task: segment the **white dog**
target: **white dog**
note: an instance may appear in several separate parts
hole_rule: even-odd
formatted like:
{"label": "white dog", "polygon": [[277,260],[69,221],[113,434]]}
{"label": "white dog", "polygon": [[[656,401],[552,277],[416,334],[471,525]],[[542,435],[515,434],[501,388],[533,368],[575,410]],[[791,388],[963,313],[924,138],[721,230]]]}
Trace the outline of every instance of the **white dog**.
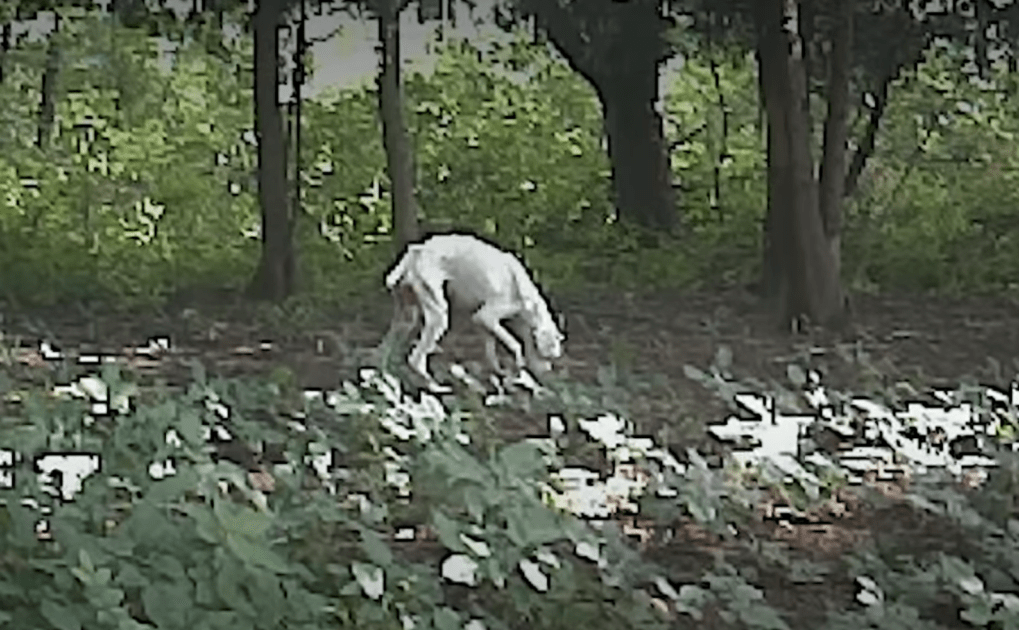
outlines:
{"label": "white dog", "polygon": [[[420,244],[412,244],[385,279],[386,286],[394,293],[396,308],[387,339],[399,329],[405,334],[417,324],[419,312],[423,314],[424,322],[419,338],[408,359],[409,366],[425,379],[431,389],[441,389],[428,371],[427,357],[439,349],[438,342],[449,327],[450,302],[459,310],[473,312],[472,321],[487,331],[485,354],[493,369],[501,373],[502,369],[496,354],[495,339],[501,341],[513,356],[518,370],[527,365],[533,372],[542,373],[552,368],[549,360],[561,357],[564,337],[552,318],[545,300],[518,258],[472,236],[456,234],[435,235]],[[524,343],[524,352],[520,343],[502,324],[504,319]],[[535,345],[541,359],[534,358]]]}

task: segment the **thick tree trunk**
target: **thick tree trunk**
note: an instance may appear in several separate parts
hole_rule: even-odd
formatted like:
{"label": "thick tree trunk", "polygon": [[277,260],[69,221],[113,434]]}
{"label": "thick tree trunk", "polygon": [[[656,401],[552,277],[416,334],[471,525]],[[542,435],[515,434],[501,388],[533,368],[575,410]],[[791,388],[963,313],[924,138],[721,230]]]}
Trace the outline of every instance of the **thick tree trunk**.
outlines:
{"label": "thick tree trunk", "polygon": [[60,67],[60,48],[59,44],[60,30],[60,15],[54,10],[53,17],[54,21],[48,44],[45,69],[43,74],[40,92],[40,105],[38,115],[36,144],[41,149],[46,148],[49,144],[55,119],[55,110],[56,88]]}
{"label": "thick tree trunk", "polygon": [[413,159],[403,114],[403,102],[400,83],[399,14],[396,0],[377,0],[380,62],[378,81],[379,108],[383,131],[383,138],[391,187],[392,218],[397,251],[419,237],[418,210],[414,187]]}
{"label": "thick tree trunk", "polygon": [[541,28],[572,68],[593,86],[602,104],[616,204],[622,219],[658,231],[672,229],[676,223],[675,190],[672,186],[669,153],[663,134],[661,117],[655,110],[659,66],[667,56],[662,34],[671,24],[660,12],[660,0],[585,0],[581,2],[563,3],[547,0],[519,0],[518,5],[523,14],[536,17],[536,28]]}
{"label": "thick tree trunk", "polygon": [[767,227],[771,232],[772,260],[766,261],[778,279],[778,316],[783,327],[791,326],[803,315],[816,324],[835,327],[844,324],[845,304],[835,261],[825,241],[810,150],[810,122],[805,105],[806,83],[802,57],[802,44],[796,31],[786,31],[783,25],[795,25],[797,21],[790,18],[797,8],[796,0],[760,0],[758,19],[762,81],[764,86],[771,146],[769,169],[769,184],[779,187],[780,191],[769,191],[770,218]]}
{"label": "thick tree trunk", "polygon": [[854,0],[838,0],[836,10],[837,14],[833,31],[827,90],[828,111],[824,131],[823,154],[820,172],[820,208],[825,236],[835,262],[836,270],[840,270],[841,240],[848,129],[849,74],[850,70],[854,4]]}
{"label": "thick tree trunk", "polygon": [[657,65],[637,69],[646,76],[636,77],[632,75],[616,76],[606,81],[598,93],[602,96],[609,157],[612,168],[616,206],[622,219],[656,230],[671,231],[675,224],[675,194],[671,182],[671,170],[662,128],[662,120],[655,108],[657,97]]}
{"label": "thick tree trunk", "polygon": [[295,288],[296,258],[293,243],[293,220],[288,198],[282,116],[278,100],[278,70],[279,48],[277,28],[282,12],[282,0],[259,0],[254,19],[254,46],[255,50],[254,75],[255,127],[258,140],[258,167],[259,199],[262,218],[262,249],[259,264],[246,292],[251,297],[279,302],[292,294]]}

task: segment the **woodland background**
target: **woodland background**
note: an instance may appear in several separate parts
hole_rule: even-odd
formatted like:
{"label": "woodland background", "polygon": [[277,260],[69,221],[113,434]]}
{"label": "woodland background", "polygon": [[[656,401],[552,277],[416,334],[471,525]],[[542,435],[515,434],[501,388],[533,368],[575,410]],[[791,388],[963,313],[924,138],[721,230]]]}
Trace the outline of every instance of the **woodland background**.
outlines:
{"label": "woodland background", "polygon": [[[537,628],[1019,628],[1019,536],[1016,378],[1017,170],[1017,5],[979,2],[507,0],[487,5],[467,2],[17,1],[0,7],[0,629]],[[442,401],[403,387],[401,360],[376,349],[391,312],[380,278],[408,239],[450,227],[471,229],[521,254],[566,322],[566,356],[541,396],[488,389],[464,376]],[[309,22],[335,10],[378,33],[378,81],[307,94]],[[437,31],[435,72],[401,68],[399,14],[415,12]],[[60,498],[40,461],[70,454],[99,462],[70,502]],[[453,375],[454,361],[477,377],[478,333],[453,329],[436,373]],[[512,36],[490,46],[448,36],[452,19],[494,23]],[[962,432],[961,409],[982,432]],[[921,464],[933,451],[945,465]]]}

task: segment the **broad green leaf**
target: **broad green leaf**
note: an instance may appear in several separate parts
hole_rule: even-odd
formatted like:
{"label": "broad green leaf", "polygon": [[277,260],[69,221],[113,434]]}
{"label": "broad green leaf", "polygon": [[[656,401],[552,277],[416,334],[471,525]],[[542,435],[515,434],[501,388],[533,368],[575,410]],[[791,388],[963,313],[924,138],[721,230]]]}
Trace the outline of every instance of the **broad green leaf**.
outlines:
{"label": "broad green leaf", "polygon": [[136,564],[126,562],[121,564],[120,569],[115,579],[115,583],[120,586],[130,588],[147,586],[150,582],[139,570]]}
{"label": "broad green leaf", "polygon": [[150,565],[164,576],[169,578],[174,582],[187,580],[184,568],[180,561],[176,558],[172,556],[164,554],[156,557],[152,561]]}
{"label": "broad green leaf", "polygon": [[190,504],[180,507],[194,519],[196,526],[196,533],[206,542],[215,544],[220,542],[224,534],[224,530],[210,508],[204,505]]}
{"label": "broad green leaf", "polygon": [[361,540],[361,546],[369,560],[378,565],[384,567],[389,567],[393,562],[392,552],[389,547],[386,541],[373,530],[366,528],[360,528]]}
{"label": "broad green leaf", "polygon": [[146,499],[156,503],[172,502],[178,500],[188,491],[193,490],[197,481],[195,473],[189,469],[178,471],[178,473],[171,476],[166,477],[154,483],[149,489],[146,495]]}
{"label": "broad green leaf", "polygon": [[239,562],[225,562],[216,573],[216,591],[221,599],[231,608],[238,611],[250,618],[255,615],[255,611],[241,586],[246,581],[247,577]]}
{"label": "broad green leaf", "polygon": [[55,628],[59,630],[80,630],[82,624],[72,608],[61,605],[49,599],[44,599],[41,603],[39,609],[44,618]]}
{"label": "broad green leaf", "polygon": [[9,519],[10,527],[8,538],[17,547],[23,548],[35,546],[37,542],[35,528],[36,516],[33,512],[16,501],[8,501],[0,510],[5,511]]}
{"label": "broad green leaf", "polygon": [[181,408],[177,415],[176,427],[184,441],[196,446],[204,444],[203,433],[204,426],[202,422],[201,417],[194,409],[188,408]]}
{"label": "broad green leaf", "polygon": [[239,560],[264,568],[278,574],[287,574],[292,570],[281,557],[269,548],[267,544],[232,532],[227,532],[225,541],[227,546]]}
{"label": "broad green leaf", "polygon": [[433,626],[439,630],[460,630],[461,626],[460,619],[460,615],[454,610],[448,607],[444,606],[436,609],[433,614]]}
{"label": "broad green leaf", "polygon": [[218,498],[214,503],[214,512],[217,519],[225,530],[243,536],[254,538],[263,537],[271,526],[273,521],[271,516],[265,513],[251,509],[246,506],[240,506]]}
{"label": "broad green leaf", "polygon": [[436,530],[440,542],[448,549],[455,552],[466,552],[466,547],[460,539],[460,528],[458,523],[447,517],[439,510],[432,509],[432,522]]}
{"label": "broad green leaf", "polygon": [[185,612],[193,606],[191,594],[186,586],[187,582],[157,582],[143,589],[141,595],[146,614],[159,628],[183,628],[185,624]]}
{"label": "broad green leaf", "polygon": [[517,442],[502,449],[499,454],[499,461],[511,478],[531,479],[544,471],[545,466],[541,456],[541,452],[536,445],[528,442]]}

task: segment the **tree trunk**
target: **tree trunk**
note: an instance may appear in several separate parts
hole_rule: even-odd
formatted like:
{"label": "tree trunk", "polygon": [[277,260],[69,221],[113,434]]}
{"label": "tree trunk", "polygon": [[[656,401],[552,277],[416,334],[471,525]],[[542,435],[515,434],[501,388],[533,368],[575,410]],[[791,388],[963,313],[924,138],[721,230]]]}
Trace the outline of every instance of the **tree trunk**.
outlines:
{"label": "tree trunk", "polygon": [[659,231],[672,229],[676,223],[676,194],[672,184],[669,151],[663,135],[661,116],[656,111],[659,66],[668,55],[663,33],[672,24],[660,14],[660,0],[631,0],[627,2],[612,0],[585,0],[581,2],[563,3],[547,0],[518,0],[518,5],[524,15],[536,17],[535,27],[542,29],[573,70],[586,79],[594,88],[602,105],[615,200],[621,218],[637,225]]}
{"label": "tree trunk", "polygon": [[258,141],[258,178],[262,233],[262,251],[257,269],[247,289],[249,297],[279,302],[292,294],[295,288],[296,263],[293,242],[293,218],[288,199],[282,116],[278,100],[278,70],[279,48],[277,29],[282,13],[282,0],[259,0],[253,22],[255,55],[254,73],[255,128]]}
{"label": "tree trunk", "polygon": [[6,65],[8,53],[11,49],[12,43],[12,22],[6,21],[0,28],[0,85],[4,83]]}
{"label": "tree trunk", "polygon": [[38,115],[36,144],[41,149],[46,148],[49,144],[55,117],[56,86],[60,68],[60,49],[58,40],[60,36],[60,14],[54,11],[53,16],[54,21],[48,44],[45,69],[43,74],[40,92],[40,105]]}
{"label": "tree trunk", "polygon": [[824,131],[823,153],[820,174],[820,209],[825,236],[837,269],[840,270],[841,242],[848,128],[849,74],[850,70],[854,4],[854,0],[837,0],[837,17],[833,31],[827,90],[828,111]]}
{"label": "tree trunk", "polygon": [[602,95],[609,159],[611,164],[616,206],[621,218],[650,229],[669,231],[675,226],[675,195],[671,180],[671,170],[663,134],[661,117],[655,109],[657,97],[657,65],[639,69],[644,76],[639,78],[629,74],[612,76],[598,92]]}
{"label": "tree trunk", "polygon": [[810,122],[805,105],[806,81],[802,57],[802,43],[795,29],[797,19],[788,19],[797,9],[797,0],[760,0],[757,12],[761,66],[761,80],[765,90],[764,100],[767,107],[771,148],[769,155],[769,185],[780,189],[769,191],[769,224],[772,259],[767,261],[778,280],[778,316],[782,327],[791,327],[804,315],[814,324],[839,328],[845,321],[845,303],[835,261],[825,241],[810,150]]}
{"label": "tree trunk", "polygon": [[377,0],[380,65],[378,84],[379,108],[383,131],[383,138],[391,187],[392,218],[396,247],[398,251],[419,237],[418,210],[414,187],[413,159],[403,115],[403,102],[400,83],[399,14],[396,0]]}

